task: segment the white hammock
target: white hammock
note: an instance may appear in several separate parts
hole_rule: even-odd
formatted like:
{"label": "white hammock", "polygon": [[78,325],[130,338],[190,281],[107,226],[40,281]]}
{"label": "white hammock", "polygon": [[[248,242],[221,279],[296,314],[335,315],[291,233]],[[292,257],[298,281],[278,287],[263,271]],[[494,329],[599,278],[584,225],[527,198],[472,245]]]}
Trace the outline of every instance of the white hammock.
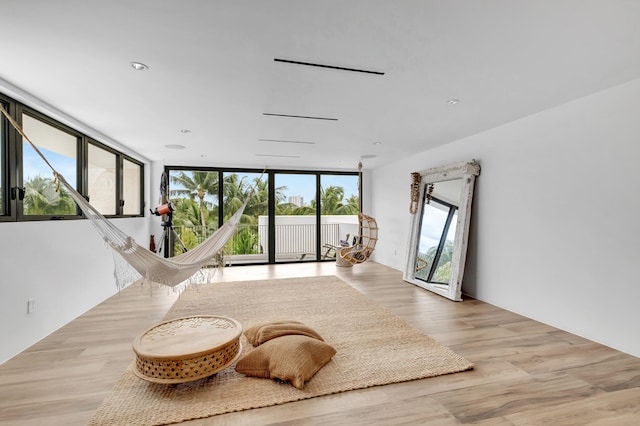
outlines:
{"label": "white hammock", "polygon": [[127,272],[122,270],[122,264],[116,261],[115,277],[119,288],[141,277],[149,281],[172,287],[195,281],[195,276],[201,269],[205,265],[222,250],[235,231],[236,227],[251,196],[249,195],[241,207],[235,212],[233,216],[209,237],[195,248],[172,258],[163,258],[146,248],[136,243],[134,239],[115,226],[112,221],[107,219],[65,180],[63,176],[56,171],[36,146],[24,133],[20,127],[0,104],[0,109],[9,121],[51,169],[57,182],[66,189],[84,214],[91,222],[108,246],[112,248],[139,276],[134,274],[125,279]]}
{"label": "white hammock", "polygon": [[[56,173],[57,181],[64,187],[109,246],[146,280],[172,287],[183,283],[191,278],[206,264],[221,251],[234,233],[250,197],[242,205],[229,220],[228,220],[209,237],[195,248],[176,256],[169,258],[160,257],[148,249],[136,243],[134,239],[126,234],[107,219],[66,181],[62,175]],[[117,282],[122,280],[122,271],[116,271]],[[118,282],[120,288],[123,283]]]}

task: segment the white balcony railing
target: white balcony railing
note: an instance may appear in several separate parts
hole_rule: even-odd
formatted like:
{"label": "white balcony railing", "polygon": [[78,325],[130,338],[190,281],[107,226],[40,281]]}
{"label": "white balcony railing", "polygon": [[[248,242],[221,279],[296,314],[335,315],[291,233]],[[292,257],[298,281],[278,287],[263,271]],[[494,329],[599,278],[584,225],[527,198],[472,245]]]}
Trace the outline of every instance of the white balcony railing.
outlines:
{"label": "white balcony railing", "polygon": [[[281,255],[303,256],[309,256],[308,260],[314,260],[316,251],[316,224],[275,224],[275,253],[277,257]],[[267,254],[268,248],[268,225],[239,225],[225,248],[225,256],[236,255],[250,255]],[[346,236],[341,234],[341,223],[322,223],[321,228],[321,244],[338,245],[340,239]],[[189,246],[187,233],[192,234],[199,243],[215,231],[207,228],[203,233],[203,226],[186,227],[178,226],[174,230]]]}

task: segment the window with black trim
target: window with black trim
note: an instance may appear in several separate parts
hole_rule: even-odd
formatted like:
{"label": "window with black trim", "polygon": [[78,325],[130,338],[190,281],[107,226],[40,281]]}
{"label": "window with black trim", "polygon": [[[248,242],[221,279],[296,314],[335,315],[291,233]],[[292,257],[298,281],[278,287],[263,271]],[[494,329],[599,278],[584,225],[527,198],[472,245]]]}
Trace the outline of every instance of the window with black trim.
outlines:
{"label": "window with black trim", "polygon": [[117,211],[117,196],[116,192],[117,184],[117,158],[116,153],[92,143],[88,143],[88,170],[87,189],[90,203],[100,211],[105,216],[115,215]]}
{"label": "window with black trim", "polygon": [[194,167],[165,167],[169,179],[168,194],[171,208],[167,209],[163,219],[164,230],[161,242],[166,256],[179,254],[194,248],[232,216],[249,196],[248,202],[238,226],[224,249],[224,259],[233,265],[248,264],[311,261],[335,261],[337,252],[342,246],[351,244],[359,230],[358,213],[361,209],[359,177],[357,172],[337,172],[282,170],[266,170]]}
{"label": "window with black trim", "polygon": [[26,221],[60,219],[81,219],[82,214],[66,189],[56,183],[52,168],[62,175],[68,183],[87,199],[106,217],[144,216],[144,164],[85,135],[41,113],[0,94],[0,103],[29,139],[24,138],[2,113],[0,120],[0,221]]}
{"label": "window with black trim", "polygon": [[23,138],[22,147],[22,185],[24,189],[19,198],[22,203],[22,215],[27,216],[61,216],[78,214],[78,207],[65,188],[57,185],[54,178],[50,167],[30,143],[33,143],[52,167],[62,174],[69,184],[78,190],[77,182],[78,160],[78,152],[82,135],[64,130],[53,125],[45,119],[22,112],[22,129],[29,138],[30,142]]}
{"label": "window with black trim", "polygon": [[[5,217],[9,215],[7,202],[8,196],[8,189],[10,186],[8,179],[9,178],[8,171],[8,154],[7,121],[3,114],[0,117],[0,217]],[[0,102],[3,108],[7,109],[8,105],[0,99]]]}
{"label": "window with black trim", "polygon": [[143,181],[142,168],[141,166],[127,159],[123,159],[122,175],[123,175],[122,183],[123,193],[121,205],[122,207],[121,215],[136,215],[140,214],[142,207],[142,200],[141,196],[142,192],[141,186]]}

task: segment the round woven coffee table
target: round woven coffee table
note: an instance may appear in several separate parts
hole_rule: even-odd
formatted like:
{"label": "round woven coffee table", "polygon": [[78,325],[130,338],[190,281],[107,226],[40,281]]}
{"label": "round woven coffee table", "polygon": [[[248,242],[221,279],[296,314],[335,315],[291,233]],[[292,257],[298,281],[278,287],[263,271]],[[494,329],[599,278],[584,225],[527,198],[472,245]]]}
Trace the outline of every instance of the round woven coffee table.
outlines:
{"label": "round woven coffee table", "polygon": [[237,320],[219,316],[192,316],[167,321],[153,327],[141,334],[134,340],[133,347],[136,357],[134,372],[140,378],[154,383],[173,384],[191,381],[210,376],[226,368],[236,361],[241,353],[240,337],[242,333],[242,326]]}

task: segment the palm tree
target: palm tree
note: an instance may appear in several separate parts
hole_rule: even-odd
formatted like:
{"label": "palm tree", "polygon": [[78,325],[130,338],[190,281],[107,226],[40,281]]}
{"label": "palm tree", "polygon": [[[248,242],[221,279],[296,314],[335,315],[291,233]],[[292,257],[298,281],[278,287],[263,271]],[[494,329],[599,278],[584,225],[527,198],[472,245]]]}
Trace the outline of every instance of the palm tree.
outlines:
{"label": "palm tree", "polygon": [[353,195],[348,198],[346,203],[344,203],[339,207],[335,210],[334,214],[343,215],[357,215],[360,210],[360,203],[358,195]]}
{"label": "palm tree", "polygon": [[315,204],[312,200],[311,205],[307,206],[299,206],[293,203],[280,203],[276,205],[276,215],[288,216],[295,216],[314,215],[316,211]]}
{"label": "palm tree", "polygon": [[285,202],[287,197],[286,192],[288,188],[287,186],[283,186],[276,189],[275,200],[275,209],[276,215],[282,215],[293,214],[289,212],[296,206],[293,204]]}
{"label": "palm tree", "polygon": [[[357,215],[359,212],[359,197],[356,195],[352,195],[345,203],[344,198],[344,187],[330,186],[326,188],[321,188],[321,207],[323,215]],[[316,204],[312,199],[311,206],[315,208]]]}
{"label": "palm tree", "polygon": [[184,226],[193,228],[194,227],[201,223],[201,211],[196,201],[188,198],[177,198],[172,201],[173,209],[173,222],[175,226]]}
{"label": "palm tree", "polygon": [[[228,248],[234,254],[254,254],[261,253],[262,249],[259,244],[258,229],[259,216],[268,214],[268,202],[269,194],[268,180],[255,177],[251,183],[248,176],[241,177],[235,173],[225,177],[223,188],[224,196],[223,203],[225,220],[232,216],[248,197],[250,197],[248,201],[240,221],[242,225],[236,232]],[[276,197],[282,193],[282,188],[276,188]],[[281,194],[279,198],[285,198]]]}
{"label": "palm tree", "polygon": [[321,213],[326,215],[327,214],[334,214],[337,208],[342,206],[342,201],[344,197],[344,190],[342,187],[330,186],[325,189],[323,186],[321,189]]}
{"label": "palm tree", "polygon": [[57,188],[52,179],[38,175],[25,182],[24,210],[26,215],[71,215],[77,213],[76,204],[68,193],[63,187]]}
{"label": "palm tree", "polygon": [[206,203],[205,198],[206,194],[218,196],[218,172],[193,171],[188,174],[181,170],[177,175],[171,175],[171,182],[177,185],[177,188],[170,191],[172,196],[187,196],[193,200],[197,199],[199,207],[201,224],[203,228],[203,233],[206,226],[206,220],[209,210],[213,207],[212,203]]}
{"label": "palm tree", "polygon": [[[234,173],[224,177],[223,190],[223,201],[224,221],[228,220],[243,204],[249,194],[250,186],[246,181],[246,177],[240,178],[238,174]],[[241,221],[243,223],[244,215]]]}
{"label": "palm tree", "polygon": [[[253,182],[254,188],[253,187],[254,192],[245,209],[245,213],[243,217],[246,223],[257,224],[259,215],[268,215],[268,180],[266,179],[262,180],[260,177],[256,177]],[[281,192],[283,188],[276,188],[276,193],[280,190]]]}

